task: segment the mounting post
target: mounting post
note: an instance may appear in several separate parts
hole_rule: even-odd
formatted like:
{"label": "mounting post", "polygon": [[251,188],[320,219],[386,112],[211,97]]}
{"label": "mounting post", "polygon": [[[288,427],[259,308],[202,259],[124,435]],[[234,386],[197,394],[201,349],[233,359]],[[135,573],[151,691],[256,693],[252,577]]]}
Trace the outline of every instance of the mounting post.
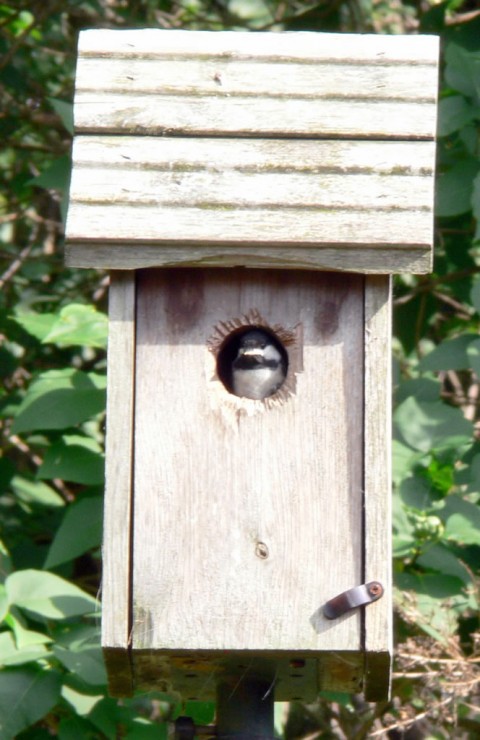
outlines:
{"label": "mounting post", "polygon": [[261,678],[248,677],[242,678],[236,677],[222,680],[217,687],[217,740],[274,740],[274,693],[272,681]]}

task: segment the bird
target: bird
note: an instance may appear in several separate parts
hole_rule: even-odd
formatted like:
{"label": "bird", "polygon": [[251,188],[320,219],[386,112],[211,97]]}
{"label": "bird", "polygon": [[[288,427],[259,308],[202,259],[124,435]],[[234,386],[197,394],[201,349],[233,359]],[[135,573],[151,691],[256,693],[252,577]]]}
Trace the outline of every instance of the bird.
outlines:
{"label": "bird", "polygon": [[235,395],[252,399],[260,400],[274,394],[284,382],[287,371],[286,352],[282,353],[278,343],[272,337],[269,333],[256,328],[243,333],[238,340],[238,349],[232,363],[232,388]]}

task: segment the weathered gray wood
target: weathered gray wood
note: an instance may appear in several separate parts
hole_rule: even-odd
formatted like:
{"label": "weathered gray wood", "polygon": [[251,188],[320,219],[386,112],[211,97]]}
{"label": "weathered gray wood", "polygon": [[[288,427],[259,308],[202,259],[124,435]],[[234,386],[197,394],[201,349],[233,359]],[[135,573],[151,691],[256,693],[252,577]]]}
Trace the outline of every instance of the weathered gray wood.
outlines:
{"label": "weathered gray wood", "polygon": [[79,38],[79,56],[111,59],[117,55],[132,59],[146,57],[182,57],[198,60],[215,56],[227,64],[234,60],[273,59],[288,63],[292,61],[315,62],[340,62],[346,65],[371,63],[381,67],[387,64],[398,65],[410,64],[431,66],[437,63],[439,43],[438,37],[417,35],[342,34],[309,32],[281,33],[221,32],[147,29],[114,31],[103,29],[81,31]]}
{"label": "weathered gray wood", "polygon": [[[360,582],[362,565],[363,372],[363,280],[362,276],[278,271],[218,270],[159,270],[140,273],[138,291],[135,413],[135,486],[133,604],[133,651],[137,674],[141,680],[142,656],[159,649],[168,664],[168,655],[202,651],[211,656],[234,650],[290,655],[350,651],[355,669],[350,676],[347,661],[337,673],[346,682],[358,677],[358,658],[362,650],[361,620],[359,612],[329,623],[319,609],[326,600]],[[280,400],[252,401],[230,395],[217,377],[215,353],[223,334],[240,323],[257,323],[265,320],[288,336],[290,394]],[[263,558],[260,543],[266,545],[269,557]],[[163,678],[160,660],[156,677]]]}
{"label": "weathered gray wood", "polygon": [[72,266],[126,269],[150,266],[198,265],[324,269],[380,273],[430,271],[433,227],[434,136],[436,123],[438,40],[433,37],[397,37],[303,33],[286,34],[178,31],[93,31],[80,34],[75,105],[76,137],[67,234],[67,261]]}
{"label": "weathered gray wood", "polygon": [[[290,267],[317,269],[322,268],[380,272],[425,271],[431,270],[434,148],[433,142],[276,141],[266,140],[170,139],[148,137],[79,137],[74,144],[74,164],[68,221],[68,262],[75,266],[113,267],[188,264],[204,264],[273,266],[273,259]],[[124,245],[138,245],[133,259]],[[280,257],[272,248],[285,249]],[[93,243],[91,248],[82,248],[86,241]],[[338,249],[330,255],[327,248]]]}
{"label": "weathered gray wood", "polygon": [[112,272],[111,277],[109,304],[108,373],[106,455],[106,484],[104,510],[102,597],[102,639],[109,676],[109,690],[113,696],[130,695],[133,689],[133,677],[129,658],[130,630],[130,580],[131,568],[130,555],[133,449],[133,399],[135,339],[135,276],[131,273]]}
{"label": "weathered gray wood", "polygon": [[[76,172],[71,184],[70,196],[74,202],[95,205],[121,204],[151,207],[158,221],[162,220],[162,209],[191,207],[214,213],[215,220],[228,209],[237,221],[246,209],[279,208],[285,212],[294,209],[312,210],[317,217],[323,209],[341,211],[344,219],[350,211],[403,213],[408,212],[424,232],[423,213],[432,209],[435,147],[433,142],[324,142],[257,140],[234,140],[139,137],[78,137],[75,142],[73,156]],[[187,231],[184,238],[182,231],[177,239],[192,238],[192,233]],[[158,223],[158,238],[162,239],[162,225]],[[178,212],[179,228],[183,227],[182,214]],[[425,240],[432,237],[428,231]]]}
{"label": "weathered gray wood", "polygon": [[[88,244],[80,243],[67,247],[68,264],[77,267],[89,267],[125,269],[156,267],[160,261],[166,267],[232,267],[243,265],[254,268],[266,268],[323,270],[385,274],[385,252],[373,246],[355,250],[348,246],[332,246],[319,249],[312,248],[284,247],[261,247],[250,245],[189,245],[182,247],[170,244],[163,246],[160,253],[158,246],[139,244],[130,249],[128,244],[118,243],[113,250],[102,242],[93,242]],[[405,272],[420,274],[431,269],[432,257],[430,249],[422,250],[388,246],[388,268],[400,273]]]}
{"label": "weathered gray wood", "polygon": [[[144,243],[159,245],[149,264],[170,265],[195,262],[195,246],[206,264],[224,264],[231,258],[234,264],[266,265],[273,247],[291,246],[290,267],[335,268],[325,249],[337,246],[343,254],[333,256],[342,269],[366,271],[425,271],[431,269],[429,251],[432,239],[434,144],[430,142],[376,142],[183,139],[144,137],[78,137],[74,146],[74,164],[67,231],[69,263],[78,266],[144,266]],[[302,248],[308,248],[307,265],[303,262]],[[125,242],[135,249],[132,256],[124,246]],[[411,254],[396,253],[403,248]],[[92,248],[82,249],[90,241]]]}
{"label": "weathered gray wood", "polygon": [[[403,176],[407,178],[427,177],[434,174],[435,148],[433,142],[359,141],[334,139],[312,141],[293,139],[272,140],[266,139],[226,139],[122,136],[94,135],[77,135],[73,149],[73,162],[81,170],[78,175],[80,190],[90,166],[105,171],[104,176],[108,178],[110,170],[125,172],[129,177],[139,172],[144,174],[146,188],[151,182],[151,178],[164,174],[168,175],[172,185],[178,185],[178,181],[193,175],[222,176],[224,170],[230,174],[257,177],[264,174],[282,174],[286,176],[361,176],[388,177]],[[132,187],[128,179],[122,183],[125,193]],[[99,192],[103,191],[93,179],[90,184]]]}
{"label": "weathered gray wood", "polygon": [[391,369],[391,280],[388,276],[366,277],[365,298],[365,495],[364,506],[365,528],[365,581],[379,580],[384,587],[384,596],[365,610],[365,649],[366,653],[365,692],[366,698],[372,701],[388,698],[390,670],[393,650],[392,625],[391,522],[391,399],[392,392]]}
{"label": "weathered gray wood", "polygon": [[99,30],[83,32],[80,37],[75,116],[77,131],[99,131],[140,133],[225,134],[299,136],[363,136],[433,138],[435,130],[437,83],[438,40],[434,37],[389,37],[361,35],[345,35],[306,33],[285,34],[215,33],[153,30],[124,32]]}

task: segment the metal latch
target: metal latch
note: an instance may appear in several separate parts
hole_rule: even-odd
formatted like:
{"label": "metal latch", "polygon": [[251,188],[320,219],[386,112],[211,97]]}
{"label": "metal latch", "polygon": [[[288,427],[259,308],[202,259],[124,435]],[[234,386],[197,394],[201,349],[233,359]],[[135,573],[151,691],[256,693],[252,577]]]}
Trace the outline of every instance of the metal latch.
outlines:
{"label": "metal latch", "polygon": [[324,604],[323,613],[327,619],[334,619],[343,615],[347,612],[358,607],[367,605],[376,601],[383,596],[384,589],[381,583],[377,581],[374,581],[355,587],[343,592]]}

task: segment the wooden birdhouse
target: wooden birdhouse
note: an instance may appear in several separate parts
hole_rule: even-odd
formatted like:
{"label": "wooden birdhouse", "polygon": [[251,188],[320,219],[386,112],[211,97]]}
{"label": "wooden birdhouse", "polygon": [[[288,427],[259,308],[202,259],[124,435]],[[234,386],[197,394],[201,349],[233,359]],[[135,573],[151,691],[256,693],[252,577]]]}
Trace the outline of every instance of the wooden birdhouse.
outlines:
{"label": "wooden birdhouse", "polygon": [[[313,699],[321,689],[361,691],[371,700],[388,695],[392,641],[390,550],[390,275],[401,272],[426,273],[431,269],[438,43],[436,37],[274,33],[92,30],[81,33],[76,83],[74,160],[67,230],[67,258],[69,266],[111,269],[103,597],[103,641],[112,694],[129,694],[134,688],[176,691],[187,699],[211,700],[219,678],[233,671],[271,675],[277,700]],[[234,380],[245,334],[255,329],[266,335],[281,357],[282,379],[259,398],[247,397]]]}

